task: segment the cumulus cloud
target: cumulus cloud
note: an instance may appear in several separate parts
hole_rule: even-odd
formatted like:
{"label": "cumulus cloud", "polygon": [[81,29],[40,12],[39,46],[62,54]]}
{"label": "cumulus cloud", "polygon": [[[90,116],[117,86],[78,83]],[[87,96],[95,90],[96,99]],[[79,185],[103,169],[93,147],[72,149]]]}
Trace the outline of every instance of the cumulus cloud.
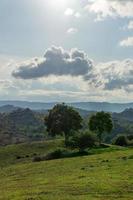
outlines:
{"label": "cumulus cloud", "polygon": [[92,62],[84,52],[77,49],[73,49],[69,51],[65,51],[63,48],[54,46],[46,50],[43,58],[36,58],[32,60],[27,61],[23,63],[20,63],[15,71],[14,70],[12,74],[15,78],[30,79],[34,79],[42,77],[47,77],[51,75],[61,76],[65,75],[76,76],[83,76],[87,74],[91,69],[93,65]]}
{"label": "cumulus cloud", "polygon": [[89,82],[93,87],[98,87],[105,90],[111,90],[120,89],[127,90],[127,92],[129,88],[131,89],[133,85],[133,60],[131,59],[125,59],[127,60],[119,61],[114,61],[105,63],[101,63],[95,66],[95,67],[90,75],[85,76],[85,80]]}
{"label": "cumulus cloud", "polygon": [[86,8],[89,12],[94,13],[97,15],[97,19],[95,20],[102,20],[108,17],[110,17],[114,18],[119,17],[123,18],[125,17],[129,18],[133,17],[133,1],[131,0],[99,0],[89,0],[87,5]]}
{"label": "cumulus cloud", "polygon": [[129,37],[125,39],[120,42],[120,46],[125,47],[132,47],[133,45],[133,37]]}
{"label": "cumulus cloud", "polygon": [[[52,75],[52,84],[56,82],[56,80],[63,77],[66,81],[70,82],[70,78],[74,79],[75,77],[78,82],[80,77],[84,83],[83,85],[86,91],[87,89],[84,85],[88,85],[88,90],[92,89],[95,90],[97,89],[101,91],[123,90],[124,91],[129,92],[133,91],[133,59],[128,59],[121,61],[114,61],[103,63],[99,63],[94,65],[86,53],[77,49],[73,49],[69,51],[65,51],[62,47],[54,47],[54,46],[46,50],[43,58],[38,58],[19,64],[17,68],[12,74],[15,78],[22,79],[32,80],[36,79],[40,80],[43,79],[43,84],[45,79],[48,83]],[[60,88],[62,83],[55,84]],[[46,87],[46,85],[42,85],[44,86]]]}

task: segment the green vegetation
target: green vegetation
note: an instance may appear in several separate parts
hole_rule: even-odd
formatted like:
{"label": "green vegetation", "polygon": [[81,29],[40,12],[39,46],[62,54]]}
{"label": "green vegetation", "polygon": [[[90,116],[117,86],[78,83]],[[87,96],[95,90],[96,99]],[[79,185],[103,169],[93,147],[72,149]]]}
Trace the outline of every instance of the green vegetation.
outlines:
{"label": "green vegetation", "polygon": [[33,157],[43,155],[49,153],[49,152],[54,150],[58,148],[56,147],[63,147],[64,143],[62,140],[50,140],[52,141],[39,142],[27,143],[23,144],[11,145],[3,147],[0,147],[0,167],[4,167],[13,164],[22,163],[31,162],[33,158]]}
{"label": "green vegetation", "polygon": [[89,120],[89,128],[90,130],[95,132],[97,135],[99,139],[100,144],[101,143],[103,138],[102,137],[103,133],[109,133],[111,132],[113,128],[113,124],[111,116],[109,113],[101,112],[97,112],[96,114],[92,115],[90,119]]}
{"label": "green vegetation", "polygon": [[71,131],[76,131],[82,128],[82,119],[79,113],[71,107],[68,106],[63,103],[64,104],[59,104],[55,105],[53,109],[50,110],[48,114],[45,118],[45,124],[47,128],[48,133],[53,137],[57,135],[63,135],[64,133],[65,138],[65,142],[66,144],[70,135]]}
{"label": "green vegetation", "polygon": [[37,141],[42,139],[46,136],[45,132],[44,119],[44,115],[42,115],[38,113],[36,113],[27,108],[28,109],[23,109],[19,108],[9,113],[0,113],[0,145],[4,145],[18,143],[29,141]]}
{"label": "green vegetation", "polygon": [[95,135],[93,135],[95,134],[88,131],[81,131],[79,132],[74,134],[73,132],[73,136],[69,139],[68,144],[68,146],[72,148],[76,148],[80,150],[78,151],[84,151],[88,148],[91,148],[96,146],[97,139]]}
{"label": "green vegetation", "polygon": [[[132,174],[133,156],[133,149],[130,147],[133,143],[133,139],[132,135],[125,136],[123,135],[118,137],[115,141],[115,146],[103,143],[103,134],[110,133],[113,127],[112,118],[109,113],[99,112],[91,116],[89,120],[89,126],[85,127],[82,118],[78,112],[71,107],[64,104],[58,104],[51,110],[49,112],[45,118],[45,125],[44,124],[44,115],[35,113],[28,109],[23,110],[19,109],[10,113],[2,115],[0,122],[0,137],[3,130],[5,131],[4,136],[9,134],[9,138],[5,138],[6,140],[10,140],[19,134],[28,137],[28,139],[39,131],[39,136],[44,129],[46,124],[48,134],[45,142],[30,142],[33,140],[26,140],[27,143],[11,145],[0,147],[0,200],[112,200],[116,199],[121,200],[129,200],[132,198],[133,186]],[[48,140],[52,136],[54,140]],[[3,138],[0,138],[3,145]],[[127,117],[127,113],[122,115]]]}
{"label": "green vegetation", "polygon": [[[55,140],[41,143],[24,144],[18,145],[13,145],[5,147],[0,147],[0,200],[71,200],[115,200],[113,199],[122,200],[131,200],[133,193],[132,194],[133,188],[132,189],[133,181],[132,177],[133,155],[133,149],[122,147],[111,146],[107,148],[94,148],[87,151],[91,154],[89,156],[85,156],[72,158],[68,158],[41,162],[32,162],[33,152],[39,155],[43,155],[55,150],[58,147],[63,147],[64,145],[62,140]],[[18,160],[16,157],[17,155],[24,156]],[[28,155],[31,157],[24,157]]]}

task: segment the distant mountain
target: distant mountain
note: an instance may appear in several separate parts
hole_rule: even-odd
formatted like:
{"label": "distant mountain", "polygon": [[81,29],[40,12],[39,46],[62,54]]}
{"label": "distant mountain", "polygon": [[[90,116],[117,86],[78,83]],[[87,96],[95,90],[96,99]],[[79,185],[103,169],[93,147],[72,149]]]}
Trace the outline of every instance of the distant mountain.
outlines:
{"label": "distant mountain", "polygon": [[[75,102],[71,103],[67,103],[67,104],[72,106],[76,108],[88,111],[100,111],[115,112],[119,113],[120,112],[124,111],[124,110],[129,108],[133,108],[133,102],[131,103],[117,103],[99,102]],[[19,101],[0,101],[0,106],[11,105],[17,107],[26,108],[30,108],[32,110],[47,110],[51,109],[54,105],[58,103],[59,102],[45,103],[41,102],[37,102]]]}
{"label": "distant mountain", "polygon": [[121,104],[117,103],[99,102],[81,102],[77,103],[72,103],[71,105],[77,108],[78,108],[89,111],[99,111],[114,112],[118,112],[118,113],[123,111],[128,108],[133,108],[133,103],[127,103],[123,104],[125,103]]}
{"label": "distant mountain", "polygon": [[14,111],[18,109],[19,108],[12,105],[3,105],[5,106],[1,106],[0,109],[0,113],[9,113]]}
{"label": "distant mountain", "polygon": [[130,109],[127,109],[120,113],[113,113],[112,117],[113,115],[113,118],[117,119],[122,120],[132,121],[133,123],[133,108],[128,108]]}

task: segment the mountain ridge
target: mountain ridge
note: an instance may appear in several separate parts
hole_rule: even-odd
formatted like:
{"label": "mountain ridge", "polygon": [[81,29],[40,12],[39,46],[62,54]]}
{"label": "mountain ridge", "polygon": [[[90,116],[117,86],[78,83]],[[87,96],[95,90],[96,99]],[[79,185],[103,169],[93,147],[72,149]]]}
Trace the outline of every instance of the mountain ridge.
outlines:
{"label": "mountain ridge", "polygon": [[[73,102],[71,103],[66,103],[66,104],[75,108],[77,108],[89,111],[100,111],[115,112],[119,112],[117,113],[124,111],[126,109],[133,108],[133,102],[129,103],[118,103],[100,102]],[[6,100],[4,101],[0,101],[0,107],[7,105],[12,105],[10,106],[25,108],[29,108],[33,110],[47,110],[51,109],[54,105],[62,102],[41,102],[23,101],[16,101],[18,100],[10,101]]]}

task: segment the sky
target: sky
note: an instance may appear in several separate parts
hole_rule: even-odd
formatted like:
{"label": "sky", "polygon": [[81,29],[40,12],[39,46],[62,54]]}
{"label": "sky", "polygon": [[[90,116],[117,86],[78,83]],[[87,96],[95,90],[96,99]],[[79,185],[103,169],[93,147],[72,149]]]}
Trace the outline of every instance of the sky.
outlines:
{"label": "sky", "polygon": [[58,101],[63,102],[96,101],[119,102],[133,102],[133,0],[27,0],[0,0],[0,100],[22,100],[48,102]]}

